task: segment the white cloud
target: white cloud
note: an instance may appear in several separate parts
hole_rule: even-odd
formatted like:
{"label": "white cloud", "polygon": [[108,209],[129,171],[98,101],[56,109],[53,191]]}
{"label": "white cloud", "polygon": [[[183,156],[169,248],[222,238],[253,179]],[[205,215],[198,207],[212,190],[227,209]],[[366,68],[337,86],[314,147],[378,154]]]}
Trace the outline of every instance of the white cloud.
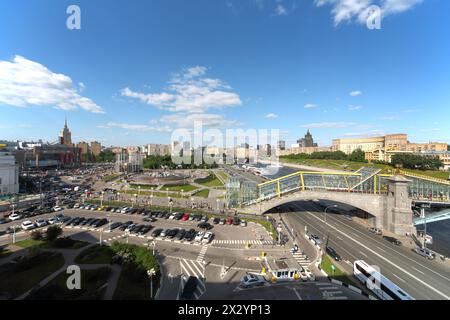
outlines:
{"label": "white cloud", "polygon": [[304,105],[304,108],[309,109],[314,108],[318,108],[319,106],[320,105],[309,103],[308,103]]}
{"label": "white cloud", "polygon": [[348,110],[352,111],[356,111],[362,109],[362,106],[356,105],[358,106],[354,106],[353,105],[349,106]]}
{"label": "white cloud", "polygon": [[353,97],[354,97],[362,95],[362,92],[360,91],[353,91],[348,94]]}
{"label": "white cloud", "polygon": [[118,128],[127,130],[131,131],[150,132],[168,132],[173,131],[168,126],[158,127],[151,126],[140,124],[133,124],[121,123],[109,122],[105,125],[99,125],[95,126],[98,128],[102,128],[106,129],[111,128]]}
{"label": "white cloud", "polygon": [[381,10],[381,16],[382,18],[387,16],[403,12],[411,9],[422,2],[424,0],[315,0],[316,6],[320,7],[326,5],[332,6],[331,12],[333,17],[334,23],[336,26],[345,21],[352,21],[354,20],[361,24],[366,24],[367,18],[370,14],[369,10],[370,6],[375,5],[379,6]]}
{"label": "white cloud", "polygon": [[84,91],[86,87],[84,83],[83,82],[79,82],[78,84],[79,88],[79,91],[82,92]]}
{"label": "white cloud", "polygon": [[265,118],[271,119],[278,118],[278,115],[274,113],[270,113],[266,115]]}
{"label": "white cloud", "polygon": [[305,128],[343,128],[356,125],[356,123],[352,122],[321,122],[319,123],[313,123],[301,125],[300,127]]}
{"label": "white cloud", "polygon": [[142,93],[133,91],[128,87],[121,90],[121,95],[126,97],[135,98],[147,104],[155,106],[161,109],[173,112],[201,113],[211,109],[217,109],[242,105],[242,102],[238,94],[234,93],[228,85],[224,83],[219,79],[215,79],[204,77],[207,70],[205,67],[198,66],[186,69],[180,74],[174,74],[169,81],[169,92],[151,93]]}
{"label": "white cloud", "polygon": [[[0,103],[17,107],[40,106],[53,106],[56,108],[66,110],[74,110],[80,108],[93,113],[104,113],[101,107],[88,98],[81,96],[74,85],[70,77],[63,74],[54,73],[41,64],[27,59],[21,56],[16,55],[12,61],[0,61]],[[84,83],[80,88],[84,87]]]}
{"label": "white cloud", "polygon": [[206,113],[198,114],[192,114],[178,113],[176,114],[168,115],[161,117],[160,122],[175,126],[181,128],[186,128],[190,129],[194,127],[194,122],[201,122],[203,127],[208,127],[223,128],[238,125],[240,124],[236,121],[230,120],[226,120],[223,116],[215,114],[204,114]]}
{"label": "white cloud", "polygon": [[288,13],[288,12],[285,7],[281,4],[278,4],[275,9],[275,14],[280,16],[283,15],[287,15]]}

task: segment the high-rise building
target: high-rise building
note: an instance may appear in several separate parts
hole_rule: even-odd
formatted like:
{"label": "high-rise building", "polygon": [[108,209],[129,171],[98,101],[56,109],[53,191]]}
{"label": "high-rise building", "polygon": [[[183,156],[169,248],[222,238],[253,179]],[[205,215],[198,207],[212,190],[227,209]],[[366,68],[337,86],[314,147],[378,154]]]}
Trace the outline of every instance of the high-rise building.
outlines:
{"label": "high-rise building", "polygon": [[98,156],[101,152],[102,150],[101,143],[96,141],[92,141],[90,145],[90,149],[91,153],[95,156]]}
{"label": "high-rise building", "polygon": [[67,123],[67,119],[66,117],[64,127],[60,132],[59,139],[59,143],[63,145],[70,146],[72,146],[71,133],[71,132],[68,127]]}
{"label": "high-rise building", "polygon": [[279,150],[285,150],[286,148],[286,142],[283,140],[279,140],[277,146]]}
{"label": "high-rise building", "polygon": [[81,149],[81,154],[83,155],[89,153],[90,153],[90,152],[89,144],[86,142],[81,141],[83,142],[78,142],[76,146],[77,146],[77,148]]}
{"label": "high-rise building", "polygon": [[298,147],[301,148],[306,148],[317,147],[317,143],[314,143],[314,140],[308,128],[306,135],[305,133],[305,137],[298,140],[297,139]]}
{"label": "high-rise building", "polygon": [[6,150],[6,145],[1,143],[0,148],[0,195],[7,194],[15,194],[19,192],[19,167],[15,160],[15,157],[13,153]]}

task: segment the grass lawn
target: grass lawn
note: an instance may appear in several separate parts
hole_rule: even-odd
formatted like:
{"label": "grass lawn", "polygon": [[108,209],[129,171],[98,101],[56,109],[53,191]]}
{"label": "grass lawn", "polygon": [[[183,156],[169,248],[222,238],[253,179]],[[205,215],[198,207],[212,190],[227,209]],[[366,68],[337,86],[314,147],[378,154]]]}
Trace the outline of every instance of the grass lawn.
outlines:
{"label": "grass lawn", "polygon": [[[338,268],[336,264],[331,259],[328,255],[324,255],[322,258],[321,268],[327,273],[330,277],[348,284],[351,285],[355,286],[355,284],[348,276],[348,275]],[[332,267],[330,266],[334,265],[335,266],[335,270],[333,273]]]}
{"label": "grass lawn", "polygon": [[198,187],[192,185],[186,184],[184,185],[163,185],[161,189],[159,190],[164,191],[166,191],[166,188],[168,188],[168,191],[179,191],[179,193],[182,189],[185,193],[186,192],[192,191],[198,189]]}
{"label": "grass lawn", "polygon": [[429,176],[430,177],[445,180],[449,181],[448,180],[450,177],[450,172],[448,171],[435,171],[427,170],[429,171],[411,170],[405,169],[404,171],[410,172],[414,174],[425,176]]}
{"label": "grass lawn", "polygon": [[112,175],[107,175],[103,177],[102,176],[102,181],[105,182],[109,182],[115,179],[120,176],[122,175],[120,174],[110,174]]}
{"label": "grass lawn", "polygon": [[2,249],[0,252],[0,259],[8,257],[11,253],[12,255],[12,253],[13,252],[8,249]]}
{"label": "grass lawn", "polygon": [[[123,270],[118,281],[116,289],[113,296],[113,300],[150,300],[150,280],[145,274],[140,277],[136,275],[136,272],[131,272],[128,270]],[[159,287],[160,276],[158,271],[157,275],[153,276],[152,283],[153,281],[153,295],[155,295]]]}
{"label": "grass lawn", "polygon": [[218,170],[214,173],[217,173],[215,174],[221,177],[219,178],[221,178],[225,181],[227,181],[228,177],[228,174],[225,172],[221,170]]}
{"label": "grass lawn", "polygon": [[24,293],[33,287],[41,281],[64,265],[64,259],[61,253],[40,252],[34,258],[30,258],[25,261],[22,261],[16,264],[8,264],[0,266],[0,292],[9,292],[14,297]]}
{"label": "grass lawn", "polygon": [[79,264],[109,264],[114,254],[110,247],[105,245],[101,246],[99,245],[95,245],[84,250],[76,257],[75,262]]}
{"label": "grass lawn", "polygon": [[202,190],[197,192],[192,195],[194,196],[206,198],[208,198],[209,194],[209,189],[204,189]]}
{"label": "grass lawn", "polygon": [[68,290],[66,283],[68,276],[65,271],[62,272],[55,278],[45,286],[29,296],[28,299],[43,300],[98,300],[102,299],[106,288],[105,284],[107,282],[111,269],[106,267],[90,270],[85,270],[81,269],[81,290]]}
{"label": "grass lawn", "polygon": [[[136,190],[129,190],[125,191],[120,191],[121,194],[129,194],[133,195],[135,194],[149,196],[153,195],[155,197],[167,198],[167,193],[165,192],[159,192],[153,191],[155,192],[149,191],[142,191],[141,189],[140,193]],[[188,196],[183,196],[179,193],[169,193],[169,196],[173,198],[188,198]],[[105,202],[104,200],[104,204],[110,202]]]}
{"label": "grass lawn", "polygon": [[130,184],[130,187],[134,189],[139,189],[140,186],[141,190],[151,190],[152,188],[156,189],[157,187],[157,185],[151,185],[135,184]]}
{"label": "grass lawn", "polygon": [[53,242],[49,242],[44,240],[34,240],[30,238],[28,239],[22,240],[15,243],[15,245],[23,248],[27,248],[35,246],[42,249],[78,249],[83,247],[87,245],[87,242],[80,241],[67,238],[59,238]]}

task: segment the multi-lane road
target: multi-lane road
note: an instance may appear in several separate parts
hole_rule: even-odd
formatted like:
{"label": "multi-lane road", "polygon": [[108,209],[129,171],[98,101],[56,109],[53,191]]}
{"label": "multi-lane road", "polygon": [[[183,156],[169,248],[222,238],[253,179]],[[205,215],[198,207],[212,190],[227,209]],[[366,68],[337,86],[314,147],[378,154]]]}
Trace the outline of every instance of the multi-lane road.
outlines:
{"label": "multi-lane road", "polygon": [[316,234],[325,240],[329,236],[328,244],[338,252],[347,263],[342,263],[344,269],[350,272],[352,268],[351,263],[356,260],[364,260],[370,264],[378,266],[382,274],[400,287],[416,299],[450,299],[450,268],[448,264],[440,261],[429,261],[413,252],[410,246],[396,246],[376,235],[369,232],[366,228],[355,222],[351,221],[340,215],[328,213],[325,222],[323,210],[312,202],[297,202],[292,204],[296,210],[283,215],[288,222],[300,235],[306,225],[310,233]]}

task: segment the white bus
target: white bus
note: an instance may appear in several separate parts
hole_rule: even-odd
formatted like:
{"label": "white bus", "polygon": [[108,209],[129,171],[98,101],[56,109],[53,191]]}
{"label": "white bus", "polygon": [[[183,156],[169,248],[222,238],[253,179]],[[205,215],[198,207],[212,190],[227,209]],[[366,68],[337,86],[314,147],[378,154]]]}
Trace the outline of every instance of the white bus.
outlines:
{"label": "white bus", "polygon": [[386,278],[379,272],[374,268],[362,260],[356,260],[353,265],[353,271],[355,276],[365,285],[373,292],[375,293],[377,297],[383,300],[416,300],[396,285]]}

